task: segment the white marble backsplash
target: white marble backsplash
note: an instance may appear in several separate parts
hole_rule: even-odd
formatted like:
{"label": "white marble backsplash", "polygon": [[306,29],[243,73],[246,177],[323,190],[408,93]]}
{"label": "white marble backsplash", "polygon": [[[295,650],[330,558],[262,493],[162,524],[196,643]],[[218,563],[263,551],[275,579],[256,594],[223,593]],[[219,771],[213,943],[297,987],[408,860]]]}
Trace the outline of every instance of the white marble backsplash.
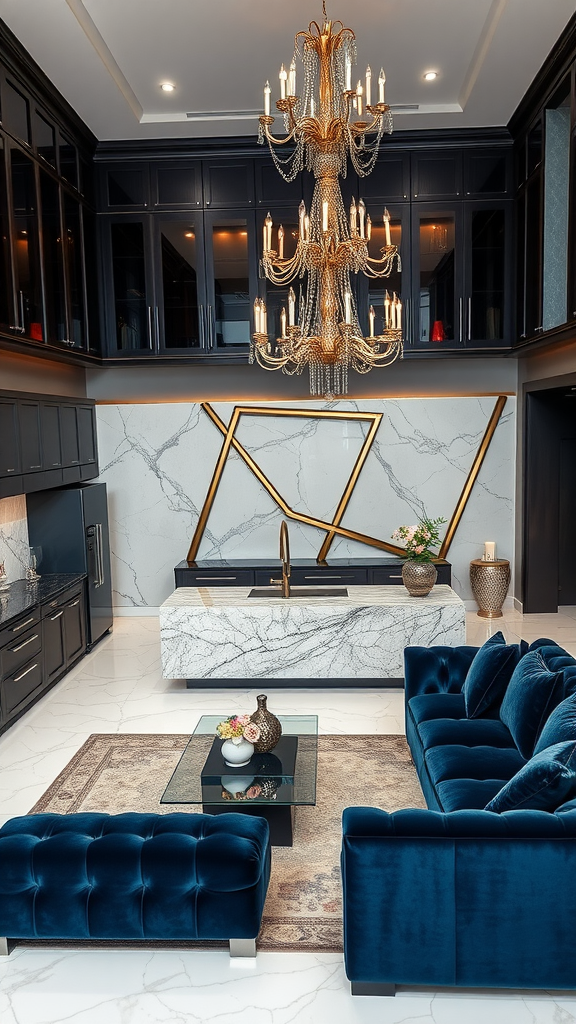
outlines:
{"label": "white marble backsplash", "polygon": [[0,499],[0,563],[4,562],[9,583],[25,578],[26,570],[29,563],[29,544],[25,497],[21,495],[14,497]]}
{"label": "white marble backsplash", "polygon": [[[222,435],[197,403],[102,405],[97,408],[101,479],[107,481],[110,507],[115,606],[158,607],[173,590],[173,567],[186,555],[223,441]],[[421,515],[450,519],[495,404],[495,396],[293,403],[267,403],[267,408],[383,412],[383,420],[341,525],[387,541],[398,524],[415,522]],[[242,417],[236,435],[292,508],[330,521],[369,427],[369,422],[252,415]],[[495,540],[499,557],[514,557],[515,398],[509,398],[450,550],[454,587],[463,599],[470,599],[469,561],[482,553],[484,540]],[[199,552],[198,558],[277,558],[281,512],[239,456],[233,450],[229,455]],[[316,557],[325,534],[320,530],[289,521],[292,557]],[[333,557],[369,557],[382,552],[338,537],[330,550]],[[217,402],[212,405],[222,421],[228,425],[234,404]]]}

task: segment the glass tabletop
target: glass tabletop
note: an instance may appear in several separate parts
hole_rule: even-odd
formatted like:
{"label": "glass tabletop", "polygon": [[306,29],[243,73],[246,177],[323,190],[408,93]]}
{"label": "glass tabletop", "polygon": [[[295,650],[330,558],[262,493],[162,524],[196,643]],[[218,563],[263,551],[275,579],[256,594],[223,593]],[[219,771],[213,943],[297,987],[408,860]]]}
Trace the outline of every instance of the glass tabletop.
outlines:
{"label": "glass tabletop", "polygon": [[317,716],[306,715],[278,716],[282,726],[282,736],[276,747],[267,754],[255,753],[248,764],[239,768],[232,768],[225,764],[220,751],[223,742],[216,734],[216,727],[222,719],[222,714],[201,717],[161,798],[161,804],[178,804],[229,805],[231,810],[239,803],[281,805],[314,805],[316,799],[317,750],[318,724]]}

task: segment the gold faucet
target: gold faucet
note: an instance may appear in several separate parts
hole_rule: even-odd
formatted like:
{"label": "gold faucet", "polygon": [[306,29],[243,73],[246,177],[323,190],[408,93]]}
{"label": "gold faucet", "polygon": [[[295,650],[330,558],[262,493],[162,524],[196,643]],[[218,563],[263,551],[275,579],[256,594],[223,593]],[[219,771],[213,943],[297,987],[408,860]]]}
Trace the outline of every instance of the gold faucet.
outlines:
{"label": "gold faucet", "polygon": [[270,584],[281,584],[281,596],[284,598],[290,598],[290,574],[291,576],[289,537],[287,524],[283,519],[280,529],[280,557],[282,561],[282,580],[270,579]]}

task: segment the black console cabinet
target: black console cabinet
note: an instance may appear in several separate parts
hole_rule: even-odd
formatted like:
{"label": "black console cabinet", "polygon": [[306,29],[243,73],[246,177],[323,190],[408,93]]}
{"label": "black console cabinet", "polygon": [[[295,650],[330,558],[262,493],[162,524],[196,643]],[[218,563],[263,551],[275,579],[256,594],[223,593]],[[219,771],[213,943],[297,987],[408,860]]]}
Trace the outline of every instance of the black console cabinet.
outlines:
{"label": "black console cabinet", "polygon": [[[402,560],[393,556],[361,559],[335,559],[319,564],[314,559],[292,559],[291,564],[291,584],[296,585],[344,585],[348,586],[361,585],[402,585],[401,569]],[[281,573],[281,564],[279,560],[270,559],[197,560],[192,566],[184,560],[175,567],[175,587],[204,587],[269,586],[271,579],[279,580]],[[451,564],[444,559],[436,562],[438,573],[437,583],[451,585]]]}

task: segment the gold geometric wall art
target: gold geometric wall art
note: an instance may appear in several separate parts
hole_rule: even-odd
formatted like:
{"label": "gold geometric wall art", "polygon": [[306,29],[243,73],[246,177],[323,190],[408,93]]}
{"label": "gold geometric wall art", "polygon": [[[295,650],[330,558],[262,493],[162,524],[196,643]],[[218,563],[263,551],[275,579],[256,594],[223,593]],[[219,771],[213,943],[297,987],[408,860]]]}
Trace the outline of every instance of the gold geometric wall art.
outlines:
{"label": "gold geometric wall art", "polygon": [[[227,427],[209,403],[202,403],[201,407],[221,433],[224,439],[187,557],[188,564],[194,564],[230,450],[234,449],[285,515],[289,518],[323,531],[326,535],[317,556],[317,562],[324,562],[335,536],[341,536],[401,557],[406,555],[405,549],[380,539],[343,527],[341,522],[382,420],[383,413],[364,412],[360,413],[323,410],[271,408],[264,406],[235,406]],[[331,522],[326,521],[292,509],[235,435],[241,416],[265,416],[369,421],[370,426]],[[451,517],[439,551],[439,559],[446,557],[506,403],[506,396],[500,395],[497,400],[463,488]]]}

